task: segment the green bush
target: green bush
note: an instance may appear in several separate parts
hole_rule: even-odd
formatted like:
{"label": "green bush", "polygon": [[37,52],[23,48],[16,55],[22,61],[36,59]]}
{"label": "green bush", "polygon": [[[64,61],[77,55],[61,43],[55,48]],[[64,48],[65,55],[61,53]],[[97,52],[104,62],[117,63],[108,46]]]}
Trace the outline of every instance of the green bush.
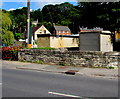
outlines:
{"label": "green bush", "polygon": [[110,69],[114,69],[114,67],[110,66],[111,67],[107,67]]}

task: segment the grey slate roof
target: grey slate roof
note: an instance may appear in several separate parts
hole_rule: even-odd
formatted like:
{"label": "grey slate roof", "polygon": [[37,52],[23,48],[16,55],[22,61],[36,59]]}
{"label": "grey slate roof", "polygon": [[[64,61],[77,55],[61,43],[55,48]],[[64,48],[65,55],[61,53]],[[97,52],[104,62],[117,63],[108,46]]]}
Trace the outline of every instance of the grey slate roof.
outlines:
{"label": "grey slate roof", "polygon": [[69,26],[54,26],[55,30],[58,31],[69,31],[71,30],[67,27]]}

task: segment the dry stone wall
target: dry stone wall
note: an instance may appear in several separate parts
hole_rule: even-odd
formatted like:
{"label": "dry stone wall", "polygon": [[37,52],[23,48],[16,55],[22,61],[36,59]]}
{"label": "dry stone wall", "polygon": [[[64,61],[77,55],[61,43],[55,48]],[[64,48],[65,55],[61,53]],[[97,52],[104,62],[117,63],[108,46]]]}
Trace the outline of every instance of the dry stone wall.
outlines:
{"label": "dry stone wall", "polygon": [[23,49],[19,51],[18,56],[19,61],[23,61],[36,62],[41,63],[54,64],[65,65],[76,66],[93,67],[102,67],[113,66],[117,66],[117,67],[119,66],[120,58],[120,52],[107,52],[91,51],[75,51],[59,50],[51,50],[29,49]]}

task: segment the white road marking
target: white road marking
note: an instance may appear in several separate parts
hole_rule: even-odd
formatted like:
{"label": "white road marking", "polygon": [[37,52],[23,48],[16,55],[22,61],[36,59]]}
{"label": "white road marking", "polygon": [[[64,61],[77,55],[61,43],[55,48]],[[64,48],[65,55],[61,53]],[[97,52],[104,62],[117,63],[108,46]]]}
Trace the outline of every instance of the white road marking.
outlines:
{"label": "white road marking", "polygon": [[0,83],[1,86],[3,84],[1,83]]}
{"label": "white road marking", "polygon": [[73,97],[82,98],[84,97],[72,95],[60,93],[52,92],[47,92],[50,94],[58,95],[62,96]]}

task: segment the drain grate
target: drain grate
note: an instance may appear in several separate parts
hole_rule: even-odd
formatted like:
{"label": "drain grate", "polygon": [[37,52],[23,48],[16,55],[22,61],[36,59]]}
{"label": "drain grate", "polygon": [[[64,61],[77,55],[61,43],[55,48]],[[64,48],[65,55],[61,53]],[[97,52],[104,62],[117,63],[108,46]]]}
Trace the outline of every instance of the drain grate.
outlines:
{"label": "drain grate", "polygon": [[74,74],[79,71],[76,70],[69,70],[65,72],[65,74],[76,75]]}

